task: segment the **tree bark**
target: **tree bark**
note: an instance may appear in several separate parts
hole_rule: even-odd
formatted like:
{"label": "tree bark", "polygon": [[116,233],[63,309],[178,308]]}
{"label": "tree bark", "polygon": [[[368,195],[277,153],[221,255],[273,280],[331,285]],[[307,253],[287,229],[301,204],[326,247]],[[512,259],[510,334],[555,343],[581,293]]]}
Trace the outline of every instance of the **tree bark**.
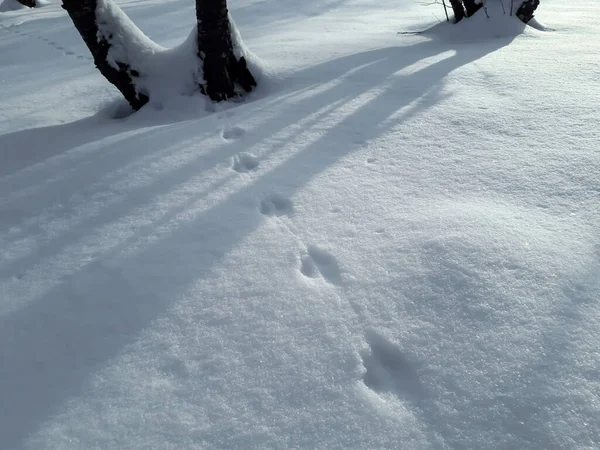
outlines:
{"label": "tree bark", "polygon": [[203,62],[203,70],[205,83],[202,87],[203,92],[214,101],[219,101],[238,96],[239,92],[235,87],[240,86],[244,91],[249,92],[256,86],[256,81],[250,72],[244,57],[237,59],[234,53],[226,0],[196,0],[196,11],[198,34],[197,40],[198,44],[198,55]]}
{"label": "tree bark", "polygon": [[469,17],[473,16],[479,9],[483,6],[482,3],[477,3],[476,4],[474,0],[463,0],[466,12],[466,16]]}
{"label": "tree bark", "polygon": [[457,23],[461,21],[465,16],[465,12],[463,8],[463,5],[460,0],[450,0],[451,7],[452,7],[455,18],[455,23]]}
{"label": "tree bark", "polygon": [[538,6],[539,6],[540,0],[525,0],[518,9],[516,13],[517,16],[522,22],[527,23],[534,17],[534,13]]}
{"label": "tree bark", "polygon": [[103,76],[119,90],[134,110],[138,110],[147,103],[149,99],[147,95],[143,93],[138,93],[136,89],[134,79],[139,73],[124,62],[115,61],[118,69],[114,67],[108,62],[107,58],[110,48],[110,43],[103,37],[99,37],[96,14],[97,0],[62,0],[62,7],[66,10],[90,51],[93,57],[96,66]]}
{"label": "tree bark", "polygon": [[33,8],[37,6],[36,4],[36,0],[16,0],[21,4],[30,8]]}

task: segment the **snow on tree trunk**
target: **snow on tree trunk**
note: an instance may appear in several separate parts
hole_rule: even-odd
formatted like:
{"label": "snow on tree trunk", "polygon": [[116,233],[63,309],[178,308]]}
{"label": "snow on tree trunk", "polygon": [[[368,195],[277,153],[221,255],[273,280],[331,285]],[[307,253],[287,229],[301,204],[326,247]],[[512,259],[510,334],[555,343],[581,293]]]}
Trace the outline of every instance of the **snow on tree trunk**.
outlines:
{"label": "snow on tree trunk", "polygon": [[[107,80],[117,87],[134,109],[138,110],[148,102],[151,96],[161,97],[162,87],[166,79],[182,81],[181,91],[189,94],[199,87],[201,91],[216,102],[239,96],[243,91],[250,92],[256,85],[256,80],[250,72],[245,58],[246,54],[238,32],[228,15],[226,0],[196,0],[197,22],[197,31],[191,35],[189,64],[165,65],[165,61],[172,60],[174,52],[165,60],[169,54],[145,35],[112,0],[62,0],[62,6],[66,10],[93,56],[97,68]],[[186,76],[179,73],[189,71],[189,79],[196,79],[190,86],[185,82]],[[198,77],[197,68],[202,61],[202,75]],[[178,71],[174,78],[170,71]],[[176,85],[172,91],[176,92],[180,89]],[[187,42],[182,46],[187,48]]]}
{"label": "snow on tree trunk", "polygon": [[256,82],[249,70],[244,56],[237,58],[234,53],[231,32],[231,25],[229,20],[226,0],[196,0],[198,55],[203,62],[203,71],[205,83],[202,87],[203,92],[215,101],[225,100],[239,95],[238,85],[245,91],[250,92],[256,86]]}
{"label": "snow on tree trunk", "polygon": [[36,4],[36,0],[16,0],[21,4],[30,8],[33,8],[37,6]]}
{"label": "snow on tree trunk", "polygon": [[[98,0],[62,0],[62,6],[67,12],[91,53],[96,66],[103,76],[121,92],[134,110],[138,110],[150,100],[145,93],[138,92],[135,83],[135,79],[140,73],[130,66],[126,58],[120,60],[113,55],[109,56],[112,44],[106,38],[122,31],[119,22],[102,24],[103,30],[99,32],[97,13]],[[112,0],[101,0],[108,5]],[[117,8],[116,5],[109,4],[113,8]]]}
{"label": "snow on tree trunk", "polygon": [[459,0],[450,0],[450,2],[454,15],[455,19],[455,23],[457,23],[462,20],[465,16],[465,13],[462,2]]}

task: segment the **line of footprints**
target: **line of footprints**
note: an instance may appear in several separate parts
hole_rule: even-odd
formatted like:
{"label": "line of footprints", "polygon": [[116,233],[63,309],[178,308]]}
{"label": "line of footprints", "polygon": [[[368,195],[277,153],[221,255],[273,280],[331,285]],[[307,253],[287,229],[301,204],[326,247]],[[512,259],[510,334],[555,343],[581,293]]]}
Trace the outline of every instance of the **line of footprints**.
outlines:
{"label": "line of footprints", "polygon": [[[342,276],[339,264],[336,258],[326,250],[312,245],[306,248],[300,255],[300,264],[299,271],[305,277],[313,279],[321,278],[330,283],[336,285],[342,285]],[[259,205],[259,210],[261,214],[270,217],[280,217],[285,216],[290,217],[294,215],[294,209],[292,201],[285,197],[278,194],[269,194],[262,198]],[[233,156],[231,169],[239,173],[247,173],[257,170],[259,166],[259,159],[255,156],[249,153],[243,152]],[[243,136],[246,132],[243,128],[236,126],[225,128],[221,134],[223,139],[229,141],[237,139]],[[230,112],[225,115],[229,117],[234,114]]]}
{"label": "line of footprints", "polygon": [[24,31],[20,28],[16,26],[8,27],[8,30],[17,34],[21,36],[40,40],[57,51],[62,53],[65,55],[81,60],[89,61],[93,61],[93,58],[90,56],[85,56],[72,51],[69,49],[62,46],[58,43],[47,38],[43,36],[28,32]]}

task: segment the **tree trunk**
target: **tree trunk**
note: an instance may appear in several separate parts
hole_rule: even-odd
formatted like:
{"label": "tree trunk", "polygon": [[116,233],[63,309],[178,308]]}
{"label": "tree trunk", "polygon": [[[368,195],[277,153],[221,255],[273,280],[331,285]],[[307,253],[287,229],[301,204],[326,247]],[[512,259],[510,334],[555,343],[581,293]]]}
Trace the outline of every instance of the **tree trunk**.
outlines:
{"label": "tree trunk", "polygon": [[237,59],[234,53],[226,0],[196,0],[196,13],[198,29],[198,55],[203,62],[204,84],[201,89],[214,101],[219,101],[238,96],[237,84],[248,93],[256,86],[256,82],[249,70],[244,57]]}
{"label": "tree trunk", "polygon": [[32,8],[36,7],[36,0],[16,0],[21,4],[30,8]]}
{"label": "tree trunk", "polygon": [[[139,67],[132,67],[127,52],[129,47],[122,42],[127,42],[130,32],[124,28],[122,13],[111,0],[105,0],[100,12],[98,8],[98,0],[62,0],[62,7],[66,10],[94,58],[95,65],[104,77],[120,91],[134,110],[138,110],[148,102],[150,93],[143,92],[139,87],[138,78],[151,76],[146,73],[140,74]],[[256,81],[248,68],[244,57],[236,57],[228,13],[226,0],[196,0],[197,25],[197,55],[202,60],[204,79],[200,87],[203,93],[215,101],[225,100],[240,95],[242,89],[249,93],[256,85]]]}
{"label": "tree trunk", "polygon": [[[66,10],[90,51],[93,57],[96,66],[103,76],[121,92],[134,110],[138,110],[150,100],[146,94],[137,92],[134,79],[140,74],[124,62],[115,61],[117,68],[109,63],[107,57],[111,46],[99,32],[97,22],[96,12],[97,0],[62,0],[62,7]],[[116,34],[119,30],[111,30]],[[117,26],[117,24],[107,24],[107,25]]]}
{"label": "tree trunk", "polygon": [[533,14],[539,5],[540,1],[538,0],[525,0],[521,5],[517,11],[516,14],[519,19],[525,23],[527,23],[535,16]]}
{"label": "tree trunk", "polygon": [[466,16],[469,17],[473,16],[483,5],[482,3],[475,3],[475,0],[463,0],[466,12]]}
{"label": "tree trunk", "polygon": [[463,6],[460,0],[450,0],[451,7],[452,7],[455,18],[455,23],[457,23],[465,17],[465,12],[463,8]]}

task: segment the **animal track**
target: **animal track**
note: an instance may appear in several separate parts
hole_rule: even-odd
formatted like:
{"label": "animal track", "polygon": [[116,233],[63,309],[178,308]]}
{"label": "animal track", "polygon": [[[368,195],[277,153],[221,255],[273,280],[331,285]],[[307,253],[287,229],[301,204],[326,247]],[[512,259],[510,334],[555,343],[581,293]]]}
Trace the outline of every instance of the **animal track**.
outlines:
{"label": "animal track", "polygon": [[32,36],[43,41],[48,45],[52,47],[56,50],[68,56],[74,57],[80,60],[87,60],[92,61],[92,57],[87,57],[78,54],[66,48],[55,42],[45,38],[38,36]]}
{"label": "animal track", "polygon": [[51,47],[55,50],[62,53],[67,56],[74,57],[77,59],[82,60],[93,61],[93,58],[88,56],[84,56],[74,52],[47,38],[31,33],[23,31],[20,29],[14,26],[9,28],[3,27],[6,31],[13,32],[21,36],[42,41],[47,45]]}
{"label": "animal track", "polygon": [[223,139],[230,140],[241,137],[246,132],[243,128],[236,126],[228,128],[227,128],[223,130],[222,135]]}
{"label": "animal track", "polygon": [[259,167],[259,160],[255,156],[248,153],[241,153],[233,156],[233,160],[232,169],[240,173],[243,173],[255,170]]}
{"label": "animal track", "polygon": [[327,251],[315,246],[309,246],[307,249],[307,253],[301,256],[301,263],[300,272],[305,276],[309,278],[317,278],[321,276],[327,281],[338,286],[342,281],[341,273],[337,259]]}
{"label": "animal track", "polygon": [[286,215],[290,216],[293,215],[293,206],[292,202],[288,199],[284,197],[277,194],[271,194],[263,199],[260,204],[260,212],[265,215],[270,216],[281,216]]}
{"label": "animal track", "polygon": [[363,363],[366,370],[363,380],[366,386],[377,392],[391,392],[399,396],[416,396],[423,399],[424,390],[414,366],[403,353],[399,346],[374,330],[367,334],[366,338],[369,348],[362,353]]}

